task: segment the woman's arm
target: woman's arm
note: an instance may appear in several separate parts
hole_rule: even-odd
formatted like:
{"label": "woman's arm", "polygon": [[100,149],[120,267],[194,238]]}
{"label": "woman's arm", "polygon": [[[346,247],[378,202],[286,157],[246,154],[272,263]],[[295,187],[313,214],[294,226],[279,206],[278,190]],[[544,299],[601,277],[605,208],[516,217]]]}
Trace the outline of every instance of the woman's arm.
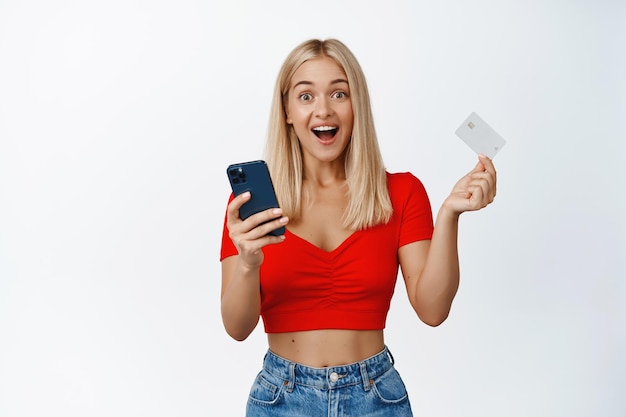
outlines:
{"label": "woman's arm", "polygon": [[260,315],[260,299],[259,268],[249,268],[242,265],[239,261],[239,254],[223,259],[222,265],[221,315],[226,332],[234,339],[240,341],[245,340],[251,333],[257,325]]}
{"label": "woman's arm", "polygon": [[416,242],[404,246],[399,249],[399,258],[410,302],[421,320],[428,325],[437,326],[447,318],[459,285],[459,266],[457,241],[458,235],[458,222],[460,214],[466,211],[479,210],[492,202],[496,193],[496,171],[490,159],[481,155],[478,163],[473,170],[457,182],[450,195],[443,204],[436,219],[432,240]]}
{"label": "woman's arm", "polygon": [[283,217],[281,209],[269,209],[254,215],[243,221],[239,216],[239,209],[250,197],[250,193],[243,193],[230,203],[227,210],[227,224],[229,235],[239,254],[223,259],[222,265],[221,312],[224,326],[228,334],[235,339],[240,341],[246,339],[257,325],[260,314],[260,284],[259,271],[264,258],[262,248],[267,245],[279,243],[284,240],[284,236],[267,235],[270,231],[286,225],[289,218]]}

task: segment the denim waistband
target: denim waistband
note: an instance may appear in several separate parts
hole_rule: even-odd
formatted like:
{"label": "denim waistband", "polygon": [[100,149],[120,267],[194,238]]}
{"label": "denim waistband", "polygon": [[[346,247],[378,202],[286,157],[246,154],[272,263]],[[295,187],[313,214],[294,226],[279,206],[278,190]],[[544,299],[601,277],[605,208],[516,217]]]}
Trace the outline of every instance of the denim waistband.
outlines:
{"label": "denim waistband", "polygon": [[279,356],[268,350],[265,356],[263,366],[266,371],[275,376],[284,380],[289,392],[296,384],[322,389],[331,389],[351,385],[362,384],[367,391],[371,384],[371,380],[388,371],[393,365],[393,357],[386,346],[381,352],[371,357],[355,363],[337,366],[320,368],[307,366],[293,362]]}

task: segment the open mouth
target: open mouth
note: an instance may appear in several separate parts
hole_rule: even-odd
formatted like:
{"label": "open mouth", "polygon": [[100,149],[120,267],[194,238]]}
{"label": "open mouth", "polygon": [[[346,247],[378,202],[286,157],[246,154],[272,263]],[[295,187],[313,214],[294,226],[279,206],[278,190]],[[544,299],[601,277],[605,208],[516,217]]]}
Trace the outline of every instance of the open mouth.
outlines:
{"label": "open mouth", "polygon": [[338,128],[330,126],[320,126],[312,129],[313,133],[320,139],[323,141],[328,141],[332,140],[335,136],[338,130]]}

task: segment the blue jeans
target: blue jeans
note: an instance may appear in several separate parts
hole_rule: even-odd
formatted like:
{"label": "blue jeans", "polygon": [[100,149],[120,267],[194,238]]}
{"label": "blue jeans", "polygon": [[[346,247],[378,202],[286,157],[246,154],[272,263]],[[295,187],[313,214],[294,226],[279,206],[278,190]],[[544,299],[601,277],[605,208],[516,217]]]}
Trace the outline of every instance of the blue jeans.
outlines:
{"label": "blue jeans", "polygon": [[257,375],[248,400],[246,417],[312,417],[383,416],[406,417],[413,416],[405,385],[393,364],[393,359],[386,346],[383,351],[373,357],[352,364],[322,368],[309,367],[281,358],[270,351],[266,354],[261,372]]}

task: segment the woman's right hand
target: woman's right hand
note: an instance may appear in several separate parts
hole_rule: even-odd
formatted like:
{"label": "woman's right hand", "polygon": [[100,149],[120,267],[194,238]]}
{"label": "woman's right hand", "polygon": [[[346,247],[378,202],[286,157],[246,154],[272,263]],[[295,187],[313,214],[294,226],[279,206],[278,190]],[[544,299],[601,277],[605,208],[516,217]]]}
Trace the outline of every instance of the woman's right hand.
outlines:
{"label": "woman's right hand", "polygon": [[234,198],[228,206],[227,211],[227,227],[229,231],[229,236],[238,251],[240,260],[247,268],[259,268],[263,261],[263,255],[262,248],[270,244],[276,244],[281,242],[285,239],[284,235],[278,236],[270,235],[269,232],[284,226],[288,223],[288,218],[283,216],[280,208],[268,209],[250,216],[246,220],[242,220],[239,214],[240,207],[251,198],[250,192],[245,192]]}

